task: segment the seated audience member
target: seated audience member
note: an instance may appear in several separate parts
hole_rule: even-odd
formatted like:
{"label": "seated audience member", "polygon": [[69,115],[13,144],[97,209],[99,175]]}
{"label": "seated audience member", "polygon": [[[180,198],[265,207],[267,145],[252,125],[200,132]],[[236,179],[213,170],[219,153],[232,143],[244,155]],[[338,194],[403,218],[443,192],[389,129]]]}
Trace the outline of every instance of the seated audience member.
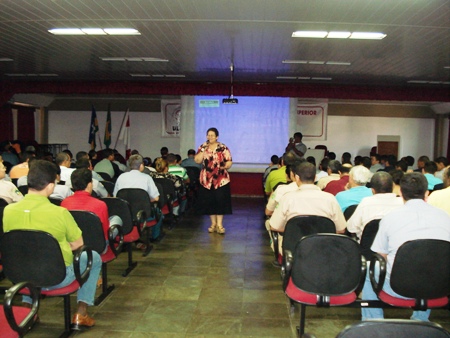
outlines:
{"label": "seated audience member", "polygon": [[347,222],[347,230],[352,233],[355,233],[358,241],[360,241],[362,233],[366,224],[375,219],[380,219],[389,212],[403,205],[403,200],[392,192],[393,190],[393,180],[389,173],[383,172],[377,172],[372,177],[370,183],[373,196],[363,198],[350,218]]}
{"label": "seated audience member", "polygon": [[97,156],[98,158],[98,156],[96,151],[92,149],[88,153],[89,158],[93,166],[95,166],[98,162]]}
{"label": "seated audience member", "polygon": [[164,146],[164,148],[163,146],[160,150],[160,154],[163,159],[167,159],[166,158],[169,153],[169,152],[168,148]]}
{"label": "seated audience member", "polygon": [[109,217],[106,203],[98,199],[91,196],[93,190],[92,173],[89,169],[83,168],[81,169],[77,169],[72,173],[71,178],[72,187],[75,192],[72,196],[68,197],[61,202],[61,206],[69,210],[80,210],[92,212],[98,216],[101,221],[105,238],[105,251],[106,249],[106,243],[109,238],[109,227],[114,224],[122,226],[122,220],[116,215]]}
{"label": "seated audience member", "polygon": [[23,199],[23,195],[13,183],[5,180],[6,170],[5,166],[4,166],[3,162],[0,161],[0,198],[2,198],[8,203],[18,202],[19,201]]}
{"label": "seated audience member", "polygon": [[450,167],[445,168],[443,177],[444,189],[435,191],[432,192],[428,198],[428,203],[445,211],[450,215]]}
{"label": "seated audience member", "polygon": [[196,167],[200,169],[201,171],[202,167],[202,164],[200,164],[196,163],[194,159],[196,152],[194,149],[189,149],[187,153],[187,158],[183,159],[181,163],[181,166],[185,168],[188,167]]}
{"label": "seated audience member", "polygon": [[286,169],[286,165],[294,163],[295,158],[292,153],[284,153],[280,161],[280,167],[270,172],[266,179],[264,191],[268,197],[272,193],[274,188],[277,184],[281,182],[285,183],[287,182]]}
{"label": "seated audience member", "polygon": [[437,169],[437,167],[436,163],[432,161],[429,161],[425,163],[423,169],[422,167],[422,172],[427,180],[428,184],[428,190],[432,191],[433,189],[434,191],[434,186],[438,184],[442,184],[444,182],[440,179],[435,177],[434,175]]}
{"label": "seated audience member", "polygon": [[342,155],[341,159],[341,163],[343,164],[345,163],[352,164],[351,161],[351,154],[348,152],[344,152]]}
{"label": "seated audience member", "polygon": [[289,219],[299,215],[314,215],[326,217],[332,220],[336,224],[336,233],[344,233],[346,226],[345,218],[334,196],[328,193],[323,192],[314,184],[315,168],[311,163],[304,162],[294,167],[296,184],[299,186],[299,189],[285,194],[280,200],[278,205],[268,223],[270,230],[284,232],[285,227]]}
{"label": "seated audience member", "polygon": [[403,158],[403,160],[407,163],[408,167],[407,170],[408,174],[409,172],[413,172],[414,170],[413,171],[413,166],[415,161],[414,157],[413,157],[409,155]]}
{"label": "seated audience member", "polygon": [[370,170],[371,166],[371,161],[370,157],[366,156],[362,157],[361,161],[361,165],[365,167]]}
{"label": "seated audience member", "polygon": [[271,216],[282,197],[287,193],[293,191],[297,190],[299,188],[298,183],[295,179],[295,174],[294,170],[295,166],[299,164],[299,161],[295,161],[295,165],[286,165],[286,174],[289,175],[289,179],[290,183],[286,184],[279,185],[275,191],[271,195],[267,203],[265,210],[265,216]]}
{"label": "seated audience member", "polygon": [[389,173],[390,171],[395,170],[395,165],[397,162],[397,157],[394,155],[387,155],[387,156],[384,163],[384,169],[380,169],[379,171],[384,171]]}
{"label": "seated audience member", "polygon": [[159,192],[152,178],[148,175],[142,172],[144,168],[143,159],[141,155],[131,155],[129,161],[130,171],[125,173],[121,174],[115,185],[114,192],[114,196],[117,196],[117,192],[121,189],[128,188],[136,188],[145,190],[148,194],[151,202],[155,202],[159,200]]}
{"label": "seated audience member", "polygon": [[435,177],[439,179],[444,180],[444,172],[446,168],[449,164],[449,162],[447,158],[443,156],[436,158],[434,162],[435,162],[437,166],[437,170],[434,175]]}
{"label": "seated audience member", "polygon": [[419,157],[417,163],[418,168],[414,170],[414,172],[418,172],[422,173],[422,170],[425,165],[425,163],[430,161],[429,157],[425,155],[423,155]]}
{"label": "seated audience member", "polygon": [[397,196],[401,196],[400,193],[400,181],[402,177],[403,177],[405,173],[403,171],[399,170],[394,170],[389,172],[393,180],[393,193]]}
{"label": "seated audience member", "polygon": [[95,165],[94,170],[98,173],[104,173],[108,174],[111,178],[114,183],[117,179],[122,173],[118,166],[114,161],[114,151],[108,148],[103,150],[103,154],[104,158]]}
{"label": "seated audience member", "polygon": [[166,160],[169,166],[168,168],[168,172],[181,178],[185,184],[187,184],[191,181],[187,173],[186,169],[177,164],[177,159],[175,154],[171,153],[167,155]]}
{"label": "seated audience member", "polygon": [[339,171],[340,179],[332,181],[328,183],[323,191],[330,193],[335,196],[340,192],[345,190],[345,188],[347,185],[349,181],[349,174],[352,167],[350,163],[343,163]]}
{"label": "seated audience member", "polygon": [[70,186],[70,177],[73,172],[75,169],[71,167],[71,160],[70,155],[66,152],[61,152],[59,153],[58,153],[55,159],[55,163],[60,167],[60,173],[61,171],[60,177],[61,181],[65,182],[66,185]]}
{"label": "seated audience member", "polygon": [[402,170],[405,174],[407,171],[408,166],[406,162],[402,160],[398,161],[397,161],[395,165],[395,169]]}
{"label": "seated audience member", "polygon": [[355,155],[354,162],[354,166],[361,165],[362,165],[362,159],[363,157],[359,155],[357,155],[356,157]]}
{"label": "seated audience member", "polygon": [[317,185],[321,190],[325,189],[325,188],[329,182],[340,179],[340,175],[339,172],[341,169],[341,164],[339,161],[335,160],[331,160],[330,162],[329,160],[327,172],[329,176],[322,177],[322,178],[318,180]]}
{"label": "seated audience member", "polygon": [[328,156],[329,160],[336,160],[336,154],[333,152],[328,152],[327,158]]}
{"label": "seated audience member", "polygon": [[[145,167],[143,172],[147,174],[153,173],[157,171],[153,165],[152,161],[150,157],[144,157],[143,159]],[[156,159],[155,160],[156,162]]]}
{"label": "seated audience member", "polygon": [[63,150],[62,152],[66,153],[69,157],[70,166],[68,167],[74,169],[75,167],[75,160],[73,156],[73,153],[68,149]]}
{"label": "seated audience member", "polygon": [[9,177],[12,179],[17,179],[23,176],[27,176],[28,174],[29,169],[28,162],[29,162],[31,158],[35,157],[34,153],[29,151],[25,151],[22,155],[21,158],[22,162],[12,167],[12,168],[9,173]]}
{"label": "seated audience member", "polygon": [[357,166],[350,169],[349,177],[348,190],[340,192],[335,196],[343,212],[350,206],[359,204],[364,197],[372,196],[372,192],[371,189],[366,187],[367,182],[369,182],[371,175],[370,171],[366,168],[362,166]]}
{"label": "seated audience member", "polygon": [[[109,193],[101,182],[95,178],[92,179],[93,185],[93,190],[97,195],[99,197],[108,197]],[[75,165],[76,169],[88,169],[92,172],[92,165],[89,159],[85,158],[82,158],[77,161]]]}
{"label": "seated audience member", "polygon": [[[76,154],[76,161],[80,160],[82,158],[84,158],[90,160],[90,157],[87,152],[83,151],[81,151]],[[104,181],[104,179],[97,173],[92,169],[89,170],[91,170],[93,179],[95,179],[101,182],[102,181]],[[91,161],[91,165],[93,169],[93,167],[92,160]],[[74,167],[76,168],[76,162]]]}
{"label": "seated audience member", "polygon": [[13,146],[10,142],[7,142],[4,146],[3,151],[1,154],[3,161],[10,163],[13,166],[19,164],[19,158],[17,155],[16,151]]}
{"label": "seated audience member", "polygon": [[[114,164],[119,168],[119,171],[116,173],[119,175],[123,172],[129,171],[126,165],[127,162],[125,158],[115,149],[113,150],[114,156],[114,158],[112,162]],[[127,157],[129,156],[127,155],[126,155]]]}
{"label": "seated audience member", "polygon": [[269,165],[265,170],[262,181],[264,187],[267,178],[271,171],[274,170],[278,169],[279,165],[279,157],[276,155],[272,155],[271,157],[271,161]]}
{"label": "seated audience member", "polygon": [[[382,169],[383,169],[385,168],[387,159],[389,157],[386,155],[380,155],[380,164],[382,165]],[[383,171],[385,170],[381,170]]]}
{"label": "seated audience member", "polygon": [[[402,197],[404,201],[404,205],[394,210],[387,214],[381,219],[378,232],[372,245],[371,250],[381,255],[387,259],[387,269],[386,278],[384,283],[383,290],[389,294],[397,296],[390,286],[390,276],[396,253],[399,247],[407,241],[418,239],[436,239],[450,241],[450,216],[443,211],[426,203],[425,199],[427,195],[427,182],[424,176],[419,173],[407,173],[401,180],[400,184]],[[362,320],[382,319],[384,317],[383,310],[378,308],[362,308]],[[377,296],[373,290],[369,277],[369,270],[367,270],[367,276],[362,293],[362,299],[367,300],[376,300]],[[428,321],[430,310],[425,311],[414,311],[411,318],[413,320],[417,320]]]}
{"label": "seated audience member", "polygon": [[[29,190],[27,195],[19,202],[8,205],[4,211],[3,224],[5,232],[16,230],[38,230],[50,233],[58,240],[63,255],[67,270],[65,279],[58,287],[68,285],[75,280],[72,251],[80,248],[83,244],[82,234],[75,221],[67,209],[59,207],[51,203],[48,198],[54,188],[57,170],[55,164],[42,160],[35,160],[28,173],[28,182]],[[81,327],[92,327],[96,322],[87,314],[87,307],[94,305],[94,300],[97,282],[101,268],[101,260],[99,254],[93,250],[93,262],[89,277],[78,291],[78,307],[71,323]],[[85,269],[87,262],[87,253],[82,253],[81,258],[81,272]],[[24,302],[31,304],[31,299],[25,295]],[[22,216],[27,212],[27,217]],[[46,290],[53,288],[49,286]]]}
{"label": "seated audience member", "polygon": [[370,158],[371,160],[371,165],[370,170],[373,174],[374,173],[380,170],[380,169],[384,169],[380,162],[380,155],[378,154],[372,154]]}
{"label": "seated audience member", "polygon": [[[57,175],[55,187],[53,192],[49,197],[58,199],[63,200],[68,197],[73,195],[73,191],[71,190],[70,186],[63,184],[59,184],[60,180],[60,174],[61,172],[60,167],[56,166],[57,168]],[[34,161],[32,162],[31,162],[30,166],[32,166]]]}
{"label": "seated audience member", "polygon": [[319,165],[319,170],[316,174],[315,183],[316,183],[323,177],[329,176],[328,175],[327,169],[328,171],[328,165],[330,160],[326,157],[324,158],[323,158]]}

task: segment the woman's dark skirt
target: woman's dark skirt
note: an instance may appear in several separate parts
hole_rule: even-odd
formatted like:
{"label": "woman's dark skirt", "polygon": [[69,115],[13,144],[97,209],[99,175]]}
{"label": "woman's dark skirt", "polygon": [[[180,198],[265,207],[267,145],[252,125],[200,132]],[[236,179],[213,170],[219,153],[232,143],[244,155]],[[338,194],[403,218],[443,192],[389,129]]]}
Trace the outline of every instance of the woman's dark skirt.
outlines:
{"label": "woman's dark skirt", "polygon": [[232,214],[231,196],[230,185],[231,184],[227,184],[217,189],[211,188],[212,189],[207,189],[200,185],[198,204],[197,204],[196,208],[199,214],[208,215],[219,215]]}

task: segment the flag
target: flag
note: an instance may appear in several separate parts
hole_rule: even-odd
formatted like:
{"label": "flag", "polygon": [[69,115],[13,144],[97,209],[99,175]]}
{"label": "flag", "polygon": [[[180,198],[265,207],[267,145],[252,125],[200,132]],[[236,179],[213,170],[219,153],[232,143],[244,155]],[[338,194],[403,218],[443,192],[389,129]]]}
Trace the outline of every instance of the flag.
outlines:
{"label": "flag", "polygon": [[126,155],[126,157],[127,161],[131,154],[130,129],[129,109],[128,109],[122,123],[121,130],[119,137],[119,140],[123,140],[125,145]]}
{"label": "flag", "polygon": [[99,129],[98,126],[98,122],[95,108],[92,104],[92,110],[90,126],[89,137],[88,143],[91,145],[91,149],[95,149],[96,147],[96,140],[95,142],[96,133],[97,133]]}
{"label": "flag", "polygon": [[106,121],[104,137],[104,141],[103,142],[105,146],[105,148],[109,148],[111,143],[111,129],[112,131],[111,124],[111,116],[110,105],[108,105],[108,109]]}

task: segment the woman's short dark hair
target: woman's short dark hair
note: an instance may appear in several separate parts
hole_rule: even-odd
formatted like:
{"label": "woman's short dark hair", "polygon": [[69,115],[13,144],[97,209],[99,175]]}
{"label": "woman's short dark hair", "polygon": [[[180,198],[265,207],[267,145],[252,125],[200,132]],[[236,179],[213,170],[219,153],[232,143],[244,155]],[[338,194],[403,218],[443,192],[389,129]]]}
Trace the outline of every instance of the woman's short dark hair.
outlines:
{"label": "woman's short dark hair", "polygon": [[51,183],[55,183],[57,173],[57,169],[55,164],[51,162],[43,160],[34,160],[30,165],[28,176],[28,187],[33,190],[42,191],[47,185]]}
{"label": "woman's short dark hair", "polygon": [[207,134],[211,131],[215,133],[216,137],[220,136],[219,135],[219,132],[217,128],[211,127],[213,128],[209,128],[206,133]]}

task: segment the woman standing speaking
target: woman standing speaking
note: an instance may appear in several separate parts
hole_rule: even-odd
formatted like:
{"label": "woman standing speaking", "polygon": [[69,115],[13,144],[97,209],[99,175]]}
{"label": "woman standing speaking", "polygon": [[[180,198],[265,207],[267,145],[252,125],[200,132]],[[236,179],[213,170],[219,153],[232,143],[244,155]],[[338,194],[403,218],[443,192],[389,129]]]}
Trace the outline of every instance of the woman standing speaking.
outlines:
{"label": "woman standing speaking", "polygon": [[225,144],[218,142],[219,131],[215,128],[209,128],[207,131],[207,141],[200,145],[195,156],[195,163],[203,163],[203,168],[200,173],[199,212],[205,215],[210,215],[211,225],[208,229],[209,233],[216,232],[220,234],[225,234],[225,229],[223,226],[223,215],[232,213],[231,201],[230,180],[229,174],[227,170],[232,167],[232,159],[230,151]]}

